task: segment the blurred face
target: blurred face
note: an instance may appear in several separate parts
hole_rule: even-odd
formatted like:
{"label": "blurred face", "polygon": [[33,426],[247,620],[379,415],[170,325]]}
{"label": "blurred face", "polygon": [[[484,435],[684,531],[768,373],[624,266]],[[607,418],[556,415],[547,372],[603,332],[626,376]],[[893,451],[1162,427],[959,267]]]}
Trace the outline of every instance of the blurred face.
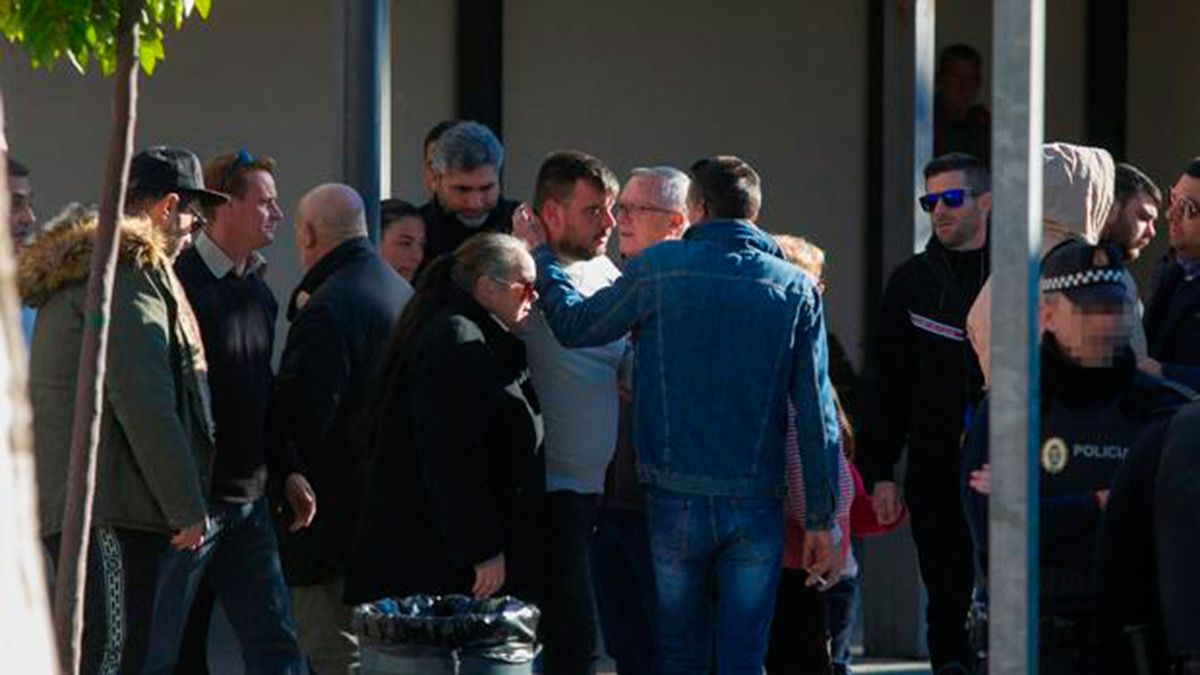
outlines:
{"label": "blurred face", "polygon": [[940,92],[950,108],[964,111],[970,107],[976,99],[981,85],[981,76],[980,69],[969,61],[955,60],[947,63],[943,69]]}
{"label": "blurred face", "polygon": [[1153,239],[1156,234],[1155,223],[1158,216],[1158,206],[1154,199],[1143,192],[1139,191],[1121,205],[1114,220],[1106,228],[1103,239],[1121,248],[1127,260],[1136,260],[1142,251]]}
{"label": "blurred face", "polygon": [[1128,345],[1133,327],[1134,315],[1127,303],[1098,304],[1074,303],[1062,293],[1052,293],[1042,298],[1039,313],[1043,331],[1052,333],[1068,359],[1083,367],[1110,367],[1116,358]]}
{"label": "blurred face", "polygon": [[28,176],[17,176],[9,175],[8,179],[10,194],[10,223],[11,233],[14,243],[14,252],[19,251],[33,234],[36,228],[36,216],[33,209],[33,190]]}
{"label": "blurred face", "polygon": [[991,203],[991,193],[974,195],[962,171],[949,171],[929,177],[926,182],[927,193],[922,199],[932,201],[936,195],[936,203],[930,209],[924,205],[929,214],[934,234],[943,245],[952,250],[961,251],[979,250],[986,243],[986,225]]}
{"label": "blurred face", "polygon": [[658,186],[653,178],[636,175],[627,182],[617,201],[616,210],[620,253],[626,257],[635,256],[648,247],[665,240],[680,238],[687,224],[686,214],[665,207],[659,200]]}
{"label": "blurred face", "polygon": [[1169,236],[1171,246],[1190,258],[1200,258],[1200,179],[1184,174],[1171,189],[1168,212]]}
{"label": "blurred face", "polygon": [[517,269],[502,278],[482,277],[476,282],[475,299],[505,325],[510,331],[519,332],[524,326],[533,310],[533,305],[537,298],[535,287],[536,271],[532,258],[526,254]]}
{"label": "blurred face", "polygon": [[217,208],[218,227],[228,227],[232,236],[241,244],[240,248],[248,252],[268,246],[273,242],[276,232],[284,216],[279,206],[274,177],[267,171],[256,170],[244,174],[244,191],[241,197],[231,196],[230,202]]}
{"label": "blurred face", "polygon": [[386,262],[408,281],[412,281],[417,269],[423,261],[426,237],[424,220],[417,216],[405,216],[386,224],[380,243],[380,254]]}
{"label": "blurred face", "polygon": [[589,260],[604,253],[611,231],[615,224],[612,209],[616,199],[588,181],[578,179],[565,203],[549,200],[543,205],[542,218],[546,228],[549,244],[558,256],[568,260]]}
{"label": "blurred face", "polygon": [[484,165],[469,171],[450,171],[445,174],[435,176],[434,183],[436,196],[442,208],[468,226],[481,226],[496,205],[500,196],[500,186],[499,179],[495,166]]}

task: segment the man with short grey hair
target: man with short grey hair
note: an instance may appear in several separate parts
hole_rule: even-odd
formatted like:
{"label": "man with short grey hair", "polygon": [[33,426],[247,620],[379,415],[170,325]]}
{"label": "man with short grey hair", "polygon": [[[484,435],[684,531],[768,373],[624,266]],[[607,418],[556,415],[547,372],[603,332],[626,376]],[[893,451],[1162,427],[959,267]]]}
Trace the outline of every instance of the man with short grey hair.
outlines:
{"label": "man with short grey hair", "polygon": [[670,166],[658,166],[650,168],[636,168],[632,170],[616,204],[616,213],[619,236],[619,252],[626,258],[639,254],[645,248],[661,241],[681,238],[689,223],[686,202],[690,181],[686,173]]}
{"label": "man with short grey hair", "polygon": [[[638,480],[631,426],[632,412],[631,401],[621,402],[617,447],[606,473],[604,492],[599,504],[589,549],[592,580],[605,648],[616,662],[618,672],[629,675],[649,675],[659,672],[655,582],[646,517],[645,494]],[[649,168],[636,168],[631,171],[614,208],[618,225],[620,254],[627,260],[660,242],[681,239],[690,224],[686,201],[691,181],[686,173],[668,165]]]}
{"label": "man with short grey hair", "polygon": [[511,233],[512,215],[519,203],[501,197],[500,176],[504,162],[504,148],[490,129],[476,122],[460,122],[442,133],[433,148],[431,162],[433,173],[433,196],[420,210],[427,227],[426,253],[421,268],[440,255],[454,250],[471,235],[483,232]]}

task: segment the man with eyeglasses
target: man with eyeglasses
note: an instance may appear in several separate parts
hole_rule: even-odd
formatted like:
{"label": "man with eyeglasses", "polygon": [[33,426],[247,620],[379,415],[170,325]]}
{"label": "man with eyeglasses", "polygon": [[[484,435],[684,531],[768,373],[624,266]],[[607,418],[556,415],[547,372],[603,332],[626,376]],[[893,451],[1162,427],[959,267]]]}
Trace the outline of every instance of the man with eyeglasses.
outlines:
{"label": "man with eyeglasses", "polygon": [[866,430],[858,459],[866,487],[871,490],[880,523],[892,523],[901,515],[901,497],[892,470],[907,446],[907,466],[904,496],[909,508],[922,579],[928,591],[928,645],[934,673],[945,674],[971,672],[971,655],[964,626],[973,588],[972,547],[959,496],[959,450],[969,405],[978,398],[981,378],[965,333],[967,313],[988,274],[988,219],[991,207],[990,175],[975,156],[952,152],[932,160],[924,169],[927,193],[919,198],[920,207],[929,214],[933,232],[924,251],[901,265],[891,276],[884,291],[875,358],[878,383],[873,425]]}
{"label": "man with eyeglasses", "polygon": [[296,530],[309,524],[316,507],[311,487],[268,427],[268,411],[274,380],[271,363],[278,306],[262,276],[266,262],[258,250],[270,245],[283,215],[277,200],[274,159],[256,158],[245,149],[215,158],[205,168],[206,184],[230,195],[230,201],[208,209],[210,221],[193,235],[192,245],[180,255],[174,267],[198,319],[209,368],[217,449],[208,507],[213,527],[205,544],[196,551],[166,551],[160,563],[160,579],[146,673],[206,672],[207,636],[215,600],[218,596],[243,649],[243,657],[249,668],[266,673],[298,673],[303,665],[290,603],[290,592],[282,574],[277,543],[265,495],[269,472],[275,482],[282,482],[294,514],[289,526]]}
{"label": "man with eyeglasses", "polygon": [[1144,322],[1149,348],[1149,358],[1142,361],[1143,370],[1185,383],[1194,388],[1200,388],[1200,281],[1200,209],[1200,156],[1191,160],[1169,193],[1168,232],[1171,249],[1159,267],[1152,294],[1147,306]]}
{"label": "man with eyeglasses", "polygon": [[[128,218],[121,223],[119,255],[113,284],[109,340],[98,445],[97,477],[87,561],[89,572],[82,606],[87,627],[83,640],[83,672],[141,672],[149,640],[161,554],[164,550],[193,551],[203,545],[210,526],[206,502],[214,447],[206,363],[202,341],[191,306],[170,266],[195,220],[194,209],[226,201],[225,195],[204,189],[198,158],[187,150],[159,146],[140,151],[132,158],[125,204]],[[97,225],[96,213],[74,204],[49,225],[54,235],[37,238],[24,251],[21,286],[26,301],[39,309],[31,345],[30,386],[40,499],[39,517],[51,559],[57,559],[61,536],[80,341],[92,319],[85,310],[85,292]]]}
{"label": "man with eyeglasses", "polygon": [[[656,604],[656,590],[646,517],[645,492],[638,479],[631,427],[632,407],[630,400],[621,402],[616,450],[607,471],[589,549],[593,588],[606,651],[615,661],[618,672],[630,675],[652,675],[660,672]],[[615,205],[620,255],[628,261],[659,242],[680,240],[689,225],[687,202],[690,180],[686,173],[669,166],[632,169]],[[631,353],[636,351],[635,339],[631,338]]]}
{"label": "man with eyeglasses", "polygon": [[685,173],[672,167],[661,166],[649,168],[634,168],[623,188],[614,209],[617,221],[619,253],[627,258],[637,255],[646,248],[662,241],[680,239],[689,224],[686,201],[687,191],[690,181]]}
{"label": "man with eyeglasses", "polygon": [[[551,675],[585,674],[594,672],[596,627],[591,598],[587,551],[589,537],[595,524],[598,497],[604,488],[605,471],[616,446],[618,422],[618,373],[627,350],[627,339],[623,336],[607,344],[570,350],[559,343],[540,313],[535,312],[528,323],[524,337],[532,380],[542,406],[545,423],[546,499],[546,528],[544,597],[539,601],[544,617],[539,636],[545,645],[544,668]],[[549,247],[574,283],[585,296],[612,284],[621,273],[604,253],[615,222],[611,211],[619,188],[614,174],[597,158],[578,152],[554,152],[543,161],[536,180],[533,208],[547,232]]]}

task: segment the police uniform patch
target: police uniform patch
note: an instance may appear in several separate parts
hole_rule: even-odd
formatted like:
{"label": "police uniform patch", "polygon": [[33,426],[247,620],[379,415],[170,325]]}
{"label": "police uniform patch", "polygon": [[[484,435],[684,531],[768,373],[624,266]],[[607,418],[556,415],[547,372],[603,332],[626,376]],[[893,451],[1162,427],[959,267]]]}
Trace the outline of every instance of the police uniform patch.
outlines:
{"label": "police uniform patch", "polygon": [[1061,438],[1057,437],[1053,437],[1045,441],[1041,449],[1041,467],[1048,473],[1053,474],[1057,474],[1064,470],[1067,464],[1069,455],[1069,450],[1066,442]]}

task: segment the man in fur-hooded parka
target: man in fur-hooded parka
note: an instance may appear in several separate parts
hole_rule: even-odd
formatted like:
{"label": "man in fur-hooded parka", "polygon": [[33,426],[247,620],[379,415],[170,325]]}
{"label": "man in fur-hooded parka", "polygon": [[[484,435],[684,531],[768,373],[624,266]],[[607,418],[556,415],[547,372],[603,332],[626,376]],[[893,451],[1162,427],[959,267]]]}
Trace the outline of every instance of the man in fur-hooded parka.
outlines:
{"label": "man in fur-hooded parka", "polygon": [[[168,237],[144,219],[126,219],[120,226],[119,260],[116,271],[104,385],[93,527],[113,527],[167,535],[204,521],[213,448],[202,345],[197,326],[172,273]],[[22,252],[19,268],[20,291],[25,303],[39,309],[31,346],[30,395],[33,408],[40,519],[43,537],[62,532],[79,354],[86,323],[85,294],[97,223],[95,213],[73,206]]]}

